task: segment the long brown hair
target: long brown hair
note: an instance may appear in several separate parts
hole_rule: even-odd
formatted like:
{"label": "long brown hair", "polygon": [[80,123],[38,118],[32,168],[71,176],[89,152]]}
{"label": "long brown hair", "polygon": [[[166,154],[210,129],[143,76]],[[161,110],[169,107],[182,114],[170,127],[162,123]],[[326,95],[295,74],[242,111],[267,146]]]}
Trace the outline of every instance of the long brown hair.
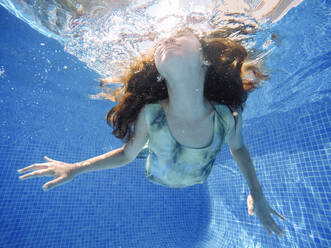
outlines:
{"label": "long brown hair", "polygon": [[[226,38],[217,38],[211,37],[200,40],[204,62],[207,67],[205,78],[204,93],[204,97],[213,102],[226,105],[233,109],[239,109],[243,110],[244,104],[247,99],[248,93],[255,89],[262,81],[269,77],[260,71],[258,66],[252,62],[247,61],[248,54],[245,48],[237,42]],[[119,103],[109,111],[106,117],[107,123],[113,127],[113,134],[117,137],[128,141],[132,136],[134,123],[140,111],[145,104],[153,103],[167,98],[168,94],[165,79],[162,79],[155,66],[153,52],[134,61],[128,70],[124,73],[120,79],[114,80],[123,83],[123,86],[113,91],[101,84],[101,85],[107,92],[101,94],[101,96],[112,101],[118,101]]]}

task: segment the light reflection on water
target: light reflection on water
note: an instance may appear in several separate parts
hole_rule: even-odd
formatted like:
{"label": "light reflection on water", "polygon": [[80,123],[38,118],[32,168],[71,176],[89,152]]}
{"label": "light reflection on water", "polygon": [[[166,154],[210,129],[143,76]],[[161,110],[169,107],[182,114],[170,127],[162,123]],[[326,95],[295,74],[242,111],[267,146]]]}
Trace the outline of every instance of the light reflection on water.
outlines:
{"label": "light reflection on water", "polygon": [[[246,0],[238,1],[194,0],[153,0],[117,1],[113,0],[99,1],[94,0],[90,1],[84,0],[75,1],[67,0],[34,1],[33,6],[29,0],[0,0],[0,4],[40,32],[61,42],[64,46],[66,51],[74,55],[102,76],[117,75],[127,66],[128,60],[145,52],[156,42],[161,38],[179,28],[184,27],[190,27],[198,34],[225,27],[250,26],[258,30],[266,20],[267,15],[273,7],[277,5],[277,1]],[[232,38],[242,40],[250,37],[235,32],[228,35]],[[228,16],[227,13],[240,13],[235,15]],[[252,47],[254,43],[247,43],[246,45]]]}
{"label": "light reflection on water", "polygon": [[[326,94],[328,87],[324,74],[320,74],[320,85],[310,83],[310,77],[317,72],[321,72],[328,67],[328,54],[320,54],[319,50],[325,39],[315,39],[315,35],[320,35],[327,31],[327,21],[318,25],[318,31],[314,22],[318,15],[330,20],[330,15],[319,11],[325,9],[318,6],[311,8],[312,2],[308,3],[301,0],[284,1],[280,0],[240,0],[236,1],[226,0],[144,0],[124,1],[106,0],[102,1],[72,0],[61,0],[35,1],[33,6],[29,0],[0,0],[0,4],[6,8],[12,13],[29,24],[38,31],[61,42],[67,52],[74,55],[102,77],[117,77],[127,68],[130,60],[149,50],[158,40],[180,28],[187,27],[193,29],[196,34],[201,35],[209,31],[218,30],[223,36],[241,41],[251,51],[258,51],[260,58],[267,57],[267,67],[271,73],[271,77],[263,86],[261,90],[254,91],[247,103],[247,109],[244,118],[249,119],[278,111],[285,111],[308,102],[318,101]],[[307,13],[308,18],[301,18],[303,29],[292,27],[293,20],[291,17],[283,18],[290,10],[308,4],[312,12]],[[301,49],[304,54],[306,47],[316,50],[312,54],[319,54],[314,58],[306,58],[305,60],[293,61],[298,56],[292,56],[294,50]],[[298,36],[303,35],[306,39],[297,39],[294,33]],[[315,5],[324,5],[315,1]],[[314,13],[315,9],[320,13]],[[239,30],[244,29],[246,33]],[[275,35],[275,39],[270,38]]]}

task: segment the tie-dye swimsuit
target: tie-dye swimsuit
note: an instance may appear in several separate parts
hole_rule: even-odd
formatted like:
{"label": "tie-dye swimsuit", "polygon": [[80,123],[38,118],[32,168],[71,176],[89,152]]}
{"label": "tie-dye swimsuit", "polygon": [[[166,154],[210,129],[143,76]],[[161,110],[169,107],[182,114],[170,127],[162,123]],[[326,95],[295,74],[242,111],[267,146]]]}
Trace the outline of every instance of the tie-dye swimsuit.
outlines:
{"label": "tie-dye swimsuit", "polygon": [[229,130],[229,122],[221,116],[226,116],[225,112],[230,110],[224,105],[213,105],[214,109],[214,132],[212,141],[208,146],[201,148],[191,148],[180,144],[175,140],[171,134],[166,120],[166,116],[161,103],[154,103],[145,105],[146,120],[149,137],[148,146],[149,151],[147,156],[145,173],[147,178],[153,183],[172,188],[180,188],[190,186],[197,184],[201,184],[206,180],[210,173],[217,154],[219,153],[224,143]]}

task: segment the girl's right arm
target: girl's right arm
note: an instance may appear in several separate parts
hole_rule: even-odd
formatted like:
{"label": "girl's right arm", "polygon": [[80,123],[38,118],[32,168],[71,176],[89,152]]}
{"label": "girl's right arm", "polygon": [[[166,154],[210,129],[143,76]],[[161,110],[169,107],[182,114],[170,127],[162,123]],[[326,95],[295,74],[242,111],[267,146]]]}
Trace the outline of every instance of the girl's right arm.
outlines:
{"label": "girl's right arm", "polygon": [[84,161],[72,164],[62,162],[51,159],[45,156],[45,158],[48,162],[36,164],[29,166],[17,171],[20,173],[31,171],[30,173],[20,176],[20,179],[26,179],[35,177],[50,176],[55,177],[55,179],[44,184],[43,189],[45,191],[57,186],[61,185],[71,180],[75,176],[82,173],[99,170],[117,168],[125,165],[134,160],[148,140],[147,128],[145,118],[145,108],[143,107],[138,116],[137,120],[135,121],[135,125],[133,137],[122,147],[96,157],[94,157]]}

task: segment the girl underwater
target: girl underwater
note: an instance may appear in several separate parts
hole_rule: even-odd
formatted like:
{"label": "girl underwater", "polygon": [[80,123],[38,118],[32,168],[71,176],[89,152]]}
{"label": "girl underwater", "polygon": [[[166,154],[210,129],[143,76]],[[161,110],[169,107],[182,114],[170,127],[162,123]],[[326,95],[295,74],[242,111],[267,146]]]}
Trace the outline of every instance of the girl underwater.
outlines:
{"label": "girl underwater", "polygon": [[283,232],[272,218],[271,213],[286,221],[284,216],[272,209],[264,196],[248,151],[242,138],[242,112],[249,92],[255,89],[267,76],[262,73],[257,65],[248,60],[248,53],[242,45],[230,39],[216,37],[212,34],[201,38],[186,29],[158,42],[150,54],[143,56],[132,63],[130,68],[121,77],[122,87],[114,91],[107,90],[105,85],[117,80],[105,79],[100,82],[106,90],[101,96],[119,103],[109,111],[106,117],[107,121],[113,128],[113,135],[126,141],[122,147],[99,156],[72,164],[54,160],[45,156],[47,162],[33,164],[18,171],[19,173],[30,172],[19,177],[25,179],[36,177],[49,176],[56,177],[42,186],[45,191],[68,182],[76,176],[85,172],[122,167],[134,160],[146,144],[149,152],[146,161],[146,177],[153,183],[167,187],[181,188],[204,183],[209,175],[217,155],[224,144],[228,144],[232,156],[237,163],[247,182],[251,193],[247,199],[249,214],[256,214],[267,231],[281,236]]}

